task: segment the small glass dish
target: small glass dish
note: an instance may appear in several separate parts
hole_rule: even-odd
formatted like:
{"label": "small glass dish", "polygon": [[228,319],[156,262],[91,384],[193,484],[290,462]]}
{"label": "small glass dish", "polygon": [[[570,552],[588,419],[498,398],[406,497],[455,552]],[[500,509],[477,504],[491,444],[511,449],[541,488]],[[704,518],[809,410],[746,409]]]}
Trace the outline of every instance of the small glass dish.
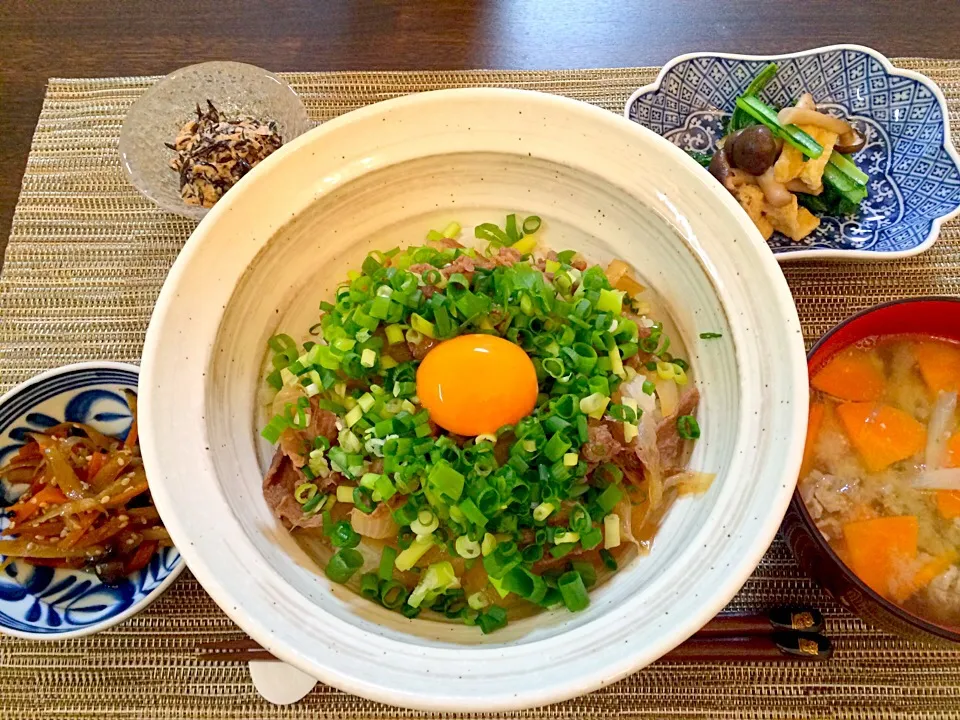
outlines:
{"label": "small glass dish", "polygon": [[208,99],[226,119],[247,116],[263,121],[276,121],[285,144],[313,127],[302,101],[288,84],[264,69],[244,63],[218,61],[193,65],[174,71],[148,90],[129,110],[122,127],[119,142],[121,164],[128,179],[141,193],[164,209],[182,216],[201,220],[210,209],[186,204],[181,197],[178,173],[169,165],[176,153],[164,144],[173,142],[183,125],[196,117],[196,106],[205,109]]}

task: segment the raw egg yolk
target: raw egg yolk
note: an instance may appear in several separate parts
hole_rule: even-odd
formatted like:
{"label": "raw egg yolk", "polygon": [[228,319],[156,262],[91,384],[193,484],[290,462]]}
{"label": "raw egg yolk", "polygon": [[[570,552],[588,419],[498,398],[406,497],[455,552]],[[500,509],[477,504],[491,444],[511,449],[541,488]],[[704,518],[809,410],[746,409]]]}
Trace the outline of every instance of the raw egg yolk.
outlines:
{"label": "raw egg yolk", "polygon": [[462,336],[443,342],[428,353],[419,366],[416,377],[417,393],[423,407],[427,410],[432,421],[449,432],[465,436],[493,433],[504,426],[514,424],[532,412],[536,403],[538,387],[534,365],[526,353],[518,346],[504,339],[490,335],[473,334]]}

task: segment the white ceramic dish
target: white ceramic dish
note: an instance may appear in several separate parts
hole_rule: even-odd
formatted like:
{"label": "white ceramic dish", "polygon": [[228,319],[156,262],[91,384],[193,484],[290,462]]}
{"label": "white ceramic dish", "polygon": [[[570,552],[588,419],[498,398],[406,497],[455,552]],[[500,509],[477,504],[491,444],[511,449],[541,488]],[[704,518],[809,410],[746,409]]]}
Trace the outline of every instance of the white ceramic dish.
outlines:
{"label": "white ceramic dish", "polygon": [[[478,712],[521,708],[559,701],[615,681],[658,658],[692,634],[729,601],[754,569],[771,541],[791,496],[802,450],[807,404],[807,380],[801,331],[790,293],[772,255],[737,202],[678,148],[634,123],[588,105],[544,94],[502,90],[453,90],[410,96],[365,108],[326,124],[278,151],[240,182],[205,218],[183,250],[161,293],[147,337],[141,381],[141,443],[157,506],[192,571],[223,609],[248,633],[281,659],[343,690],[387,703],[435,711]],[[703,434],[691,462],[719,474],[709,494],[674,507],[650,555],[632,564],[594,594],[586,612],[548,612],[484,637],[473,628],[402,618],[328,583],[271,515],[260,493],[265,449],[257,438],[257,393],[266,340],[278,327],[307,329],[316,319],[317,304],[369,249],[422,241],[425,231],[455,218],[467,226],[514,211],[544,217],[544,239],[556,248],[576,247],[598,263],[622,256],[666,299],[688,346],[705,398],[700,414]],[[720,330],[723,340],[700,340],[699,332]]]}

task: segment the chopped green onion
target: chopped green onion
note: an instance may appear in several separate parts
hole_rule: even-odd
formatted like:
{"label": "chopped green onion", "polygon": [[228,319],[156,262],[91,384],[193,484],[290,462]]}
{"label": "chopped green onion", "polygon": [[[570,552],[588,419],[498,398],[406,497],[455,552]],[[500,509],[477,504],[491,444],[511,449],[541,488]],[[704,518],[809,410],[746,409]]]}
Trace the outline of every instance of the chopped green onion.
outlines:
{"label": "chopped green onion", "polygon": [[443,229],[442,234],[443,238],[452,239],[456,237],[460,234],[461,230],[461,225],[456,222],[451,222]]}
{"label": "chopped green onion", "polygon": [[335,547],[342,548],[354,548],[360,543],[360,536],[353,528],[349,522],[344,520],[336,523],[329,534],[331,544]]}
{"label": "chopped green onion", "polygon": [[387,580],[380,583],[379,594],[380,601],[383,606],[389,609],[394,610],[400,609],[404,604],[408,597],[408,592],[405,586],[397,580]]}
{"label": "chopped green onion", "polygon": [[464,476],[452,468],[448,463],[442,461],[433,467],[427,479],[428,484],[435,493],[446,498],[451,501],[457,501],[460,497],[462,493],[464,484]]}
{"label": "chopped green onion", "polygon": [[484,534],[481,545],[481,554],[485,557],[494,551],[497,546],[498,542],[493,534],[488,532]]}
{"label": "chopped green onion", "polygon": [[488,610],[480,614],[477,619],[477,624],[485,635],[493,632],[506,626],[507,622],[507,615],[505,610],[498,606],[493,606]]}
{"label": "chopped green onion", "polygon": [[360,363],[365,367],[370,368],[375,367],[377,360],[377,353],[373,350],[368,348],[362,351]]}
{"label": "chopped green onion", "polygon": [[437,338],[435,325],[417,313],[413,313],[410,318],[411,329],[423,335],[432,339]]}
{"label": "chopped green onion", "polygon": [[325,569],[325,574],[331,581],[342,584],[347,582],[363,565],[363,557],[359,551],[349,548],[343,548],[333,555]]}
{"label": "chopped green onion", "polygon": [[428,607],[437,596],[449,589],[459,587],[459,581],[450,562],[446,560],[429,565],[420,580],[408,598],[406,603],[413,607],[420,607],[425,601]]}
{"label": "chopped green onion", "polygon": [[544,521],[556,509],[554,505],[549,502],[543,502],[534,509],[533,514],[533,519],[538,522]]}
{"label": "chopped green onion", "polygon": [[367,599],[375,601],[379,599],[379,579],[375,573],[365,573],[361,578],[361,584],[360,591],[362,596]]}
{"label": "chopped green onion", "polygon": [[617,504],[621,499],[623,494],[620,488],[616,484],[611,484],[604,489],[596,498],[595,502],[605,513],[609,513]]}
{"label": "chopped green onion", "polygon": [[351,427],[357,423],[363,416],[363,408],[358,404],[349,411],[344,418],[347,427]]}
{"label": "chopped green onion", "polygon": [[513,592],[522,598],[531,602],[536,603],[542,600],[547,590],[546,582],[538,575],[523,567],[516,567],[504,575],[502,582],[503,588],[509,592]]}
{"label": "chopped green onion", "polygon": [[488,521],[487,517],[482,513],[474,502],[469,498],[465,498],[457,507],[469,521],[480,526],[485,526]]}
{"label": "chopped green onion", "polygon": [[576,612],[585,609],[589,604],[588,594],[581,575],[575,571],[570,571],[560,576],[558,583],[558,588],[562,596],[564,605],[572,612]]}
{"label": "chopped green onion", "polygon": [[475,558],[481,556],[481,544],[474,540],[470,540],[468,536],[464,535],[457,538],[455,542],[455,547],[457,554],[464,558],[469,559]]}
{"label": "chopped green onion", "polygon": [[554,537],[554,544],[559,545],[570,543],[577,543],[580,539],[580,535],[576,532],[563,532],[561,533],[557,533]]}
{"label": "chopped green onion", "polygon": [[475,610],[482,610],[489,605],[489,601],[485,595],[481,592],[476,592],[467,597],[467,602],[469,607]]}
{"label": "chopped green onion", "polygon": [[606,568],[611,571],[616,571],[618,568],[618,563],[609,550],[601,549],[599,555]]}
{"label": "chopped green onion", "polygon": [[722,337],[722,333],[716,332],[704,332],[700,334],[700,339],[714,339]]}
{"label": "chopped green onion", "polygon": [[375,505],[372,499],[372,492],[370,489],[360,486],[353,489],[353,502],[356,508],[363,512],[368,514],[373,512]]}
{"label": "chopped green onion", "polygon": [[603,532],[598,528],[592,527],[585,532],[581,533],[580,543],[584,550],[591,550],[602,542],[603,542]]}
{"label": "chopped green onion", "polygon": [[621,542],[620,525],[620,518],[617,514],[613,513],[604,517],[603,523],[604,525],[604,548],[608,550],[619,546]]}
{"label": "chopped green onion", "polygon": [[417,518],[410,524],[411,530],[419,536],[424,536],[429,535],[435,531],[439,526],[439,518],[430,510],[425,508],[419,511]]}
{"label": "chopped green onion", "polygon": [[586,588],[589,588],[596,584],[597,579],[596,570],[591,563],[584,561],[573,561],[570,568],[580,574],[582,580]]}
{"label": "chopped green onion", "polygon": [[353,496],[354,486],[341,485],[337,487],[336,494],[337,501],[346,503],[353,504]]}
{"label": "chopped green onion", "polygon": [[393,567],[398,553],[392,546],[385,546],[381,553],[381,558],[378,571],[379,578],[384,581],[390,581],[393,577]]}
{"label": "chopped green onion", "polygon": [[[526,217],[522,224],[522,229],[525,234],[532,234],[537,232],[541,226],[541,217],[533,215]],[[547,272],[551,272],[548,268]]]}
{"label": "chopped green onion", "polygon": [[686,440],[694,440],[700,438],[701,431],[696,419],[690,415],[684,415],[677,418],[677,430],[680,437]]}
{"label": "chopped green onion", "polygon": [[396,569],[401,572],[405,572],[411,569],[426,553],[434,544],[433,536],[423,536],[425,537],[415,539],[408,547],[398,554],[395,563]]}
{"label": "chopped green onion", "polygon": [[300,505],[304,505],[309,500],[313,498],[317,494],[318,488],[316,484],[307,482],[299,485],[295,490],[294,496],[296,500]]}
{"label": "chopped green onion", "polygon": [[563,462],[564,466],[569,467],[575,467],[579,461],[579,457],[578,453],[573,452],[569,452],[564,454],[563,458]]}
{"label": "chopped green onion", "polygon": [[609,398],[600,393],[594,393],[580,400],[579,407],[583,413],[597,419],[601,418],[609,402]]}

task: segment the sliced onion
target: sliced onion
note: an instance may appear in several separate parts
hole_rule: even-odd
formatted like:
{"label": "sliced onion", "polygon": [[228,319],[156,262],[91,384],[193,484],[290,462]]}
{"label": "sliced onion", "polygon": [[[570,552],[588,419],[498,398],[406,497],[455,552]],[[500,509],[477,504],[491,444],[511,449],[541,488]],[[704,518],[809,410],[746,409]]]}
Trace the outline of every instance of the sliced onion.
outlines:
{"label": "sliced onion", "polygon": [[657,507],[662,500],[663,486],[660,454],[657,442],[656,422],[651,414],[643,414],[638,425],[638,435],[636,439],[634,448],[637,456],[644,468],[644,479],[647,484],[648,497],[651,507]]}
{"label": "sliced onion", "polygon": [[960,490],[960,468],[943,468],[945,469],[928,470],[924,471],[913,481],[912,485],[915,489],[930,490]]}
{"label": "sliced onion", "polygon": [[957,406],[957,393],[941,391],[932,410],[928,431],[925,458],[926,467],[931,470],[939,468],[941,464],[949,437],[953,429],[953,421]]}
{"label": "sliced onion", "polygon": [[671,476],[664,481],[664,491],[675,487],[679,495],[696,494],[701,494],[707,492],[717,476],[713,473],[686,470]]}
{"label": "sliced onion", "polygon": [[657,397],[659,398],[661,415],[665,418],[673,414],[678,405],[679,397],[677,386],[673,379],[663,379],[658,376],[655,384]]}
{"label": "sliced onion", "polygon": [[778,114],[778,121],[784,125],[811,125],[825,129],[840,136],[853,131],[852,126],[844,120],[815,110],[803,107],[792,107],[782,109]]}
{"label": "sliced onion", "polygon": [[393,519],[390,507],[385,503],[380,503],[373,513],[367,514],[354,507],[350,514],[350,523],[354,530],[362,536],[374,539],[383,539],[395,536],[399,529]]}

